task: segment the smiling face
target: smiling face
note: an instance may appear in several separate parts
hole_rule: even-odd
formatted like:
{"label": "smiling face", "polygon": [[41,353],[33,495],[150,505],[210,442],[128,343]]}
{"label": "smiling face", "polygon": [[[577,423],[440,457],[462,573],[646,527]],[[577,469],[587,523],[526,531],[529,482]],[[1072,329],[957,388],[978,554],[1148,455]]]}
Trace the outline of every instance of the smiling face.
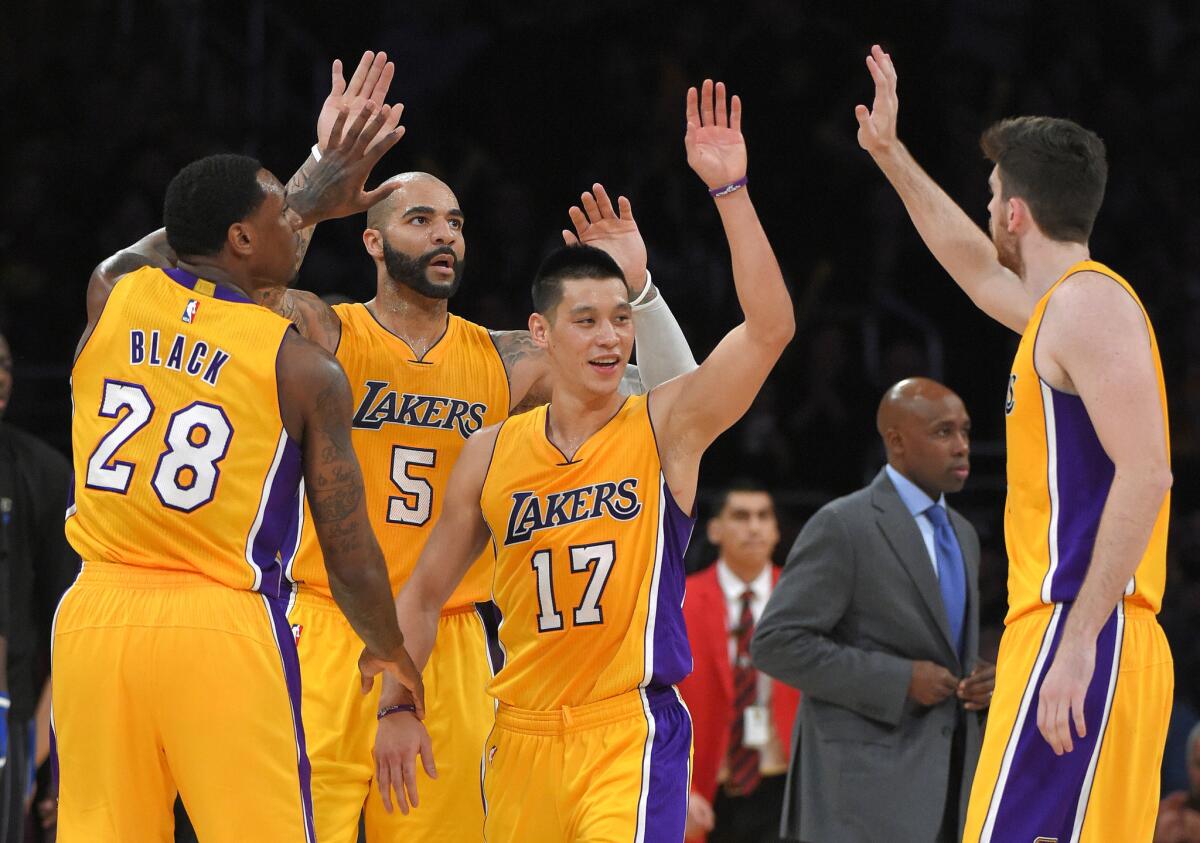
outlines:
{"label": "smiling face", "polygon": [[454,295],[460,285],[465,265],[464,215],[453,192],[441,181],[425,173],[411,173],[395,177],[404,185],[372,208],[368,215],[368,228],[364,233],[364,243],[368,252],[385,271],[389,278],[414,290],[426,298],[445,299]]}
{"label": "smiling face", "polygon": [[615,393],[631,356],[634,340],[633,316],[625,284],[620,278],[581,278],[561,281],[561,298],[546,314],[534,313],[530,318],[530,331],[535,342],[547,350],[560,382],[599,395]]}

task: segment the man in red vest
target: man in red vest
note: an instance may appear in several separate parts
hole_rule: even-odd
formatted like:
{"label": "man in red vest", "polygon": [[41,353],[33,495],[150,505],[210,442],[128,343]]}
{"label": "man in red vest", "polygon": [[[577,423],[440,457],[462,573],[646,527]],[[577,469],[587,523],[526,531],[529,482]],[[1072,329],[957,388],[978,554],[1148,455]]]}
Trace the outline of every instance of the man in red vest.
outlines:
{"label": "man in red vest", "polygon": [[800,697],[799,692],[756,671],[750,661],[749,648],[753,630],[779,574],[770,561],[780,537],[772,497],[763,487],[742,482],[725,491],[717,514],[708,522],[708,537],[719,553],[715,564],[688,578],[684,611],[694,662],[693,673],[678,686],[692,714],[694,734],[693,772],[687,824],[687,840],[696,841],[752,843],[777,840],[785,786],[792,726]]}

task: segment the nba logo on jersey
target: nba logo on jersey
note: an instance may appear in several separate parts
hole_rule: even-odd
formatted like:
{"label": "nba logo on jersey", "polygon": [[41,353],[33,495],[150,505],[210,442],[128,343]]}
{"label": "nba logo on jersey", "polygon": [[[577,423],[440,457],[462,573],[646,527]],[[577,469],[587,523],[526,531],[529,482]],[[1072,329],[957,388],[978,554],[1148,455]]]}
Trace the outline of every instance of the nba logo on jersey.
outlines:
{"label": "nba logo on jersey", "polygon": [[292,624],[291,629],[295,644],[298,645],[300,639],[302,634],[303,626],[299,624]]}
{"label": "nba logo on jersey", "polygon": [[193,299],[189,300],[181,317],[182,321],[189,324],[193,322],[198,308],[198,301]]}

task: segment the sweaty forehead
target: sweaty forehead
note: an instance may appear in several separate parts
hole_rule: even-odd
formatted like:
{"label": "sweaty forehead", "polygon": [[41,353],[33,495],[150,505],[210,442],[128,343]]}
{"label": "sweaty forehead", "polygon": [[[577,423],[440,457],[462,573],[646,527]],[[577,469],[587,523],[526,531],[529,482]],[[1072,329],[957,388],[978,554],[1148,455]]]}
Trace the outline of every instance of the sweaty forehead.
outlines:
{"label": "sweaty forehead", "polygon": [[402,186],[390,197],[389,210],[392,215],[405,214],[410,208],[419,207],[433,208],[436,213],[446,213],[450,211],[460,211],[460,206],[454,192],[443,182],[431,176],[423,175],[402,180]]}

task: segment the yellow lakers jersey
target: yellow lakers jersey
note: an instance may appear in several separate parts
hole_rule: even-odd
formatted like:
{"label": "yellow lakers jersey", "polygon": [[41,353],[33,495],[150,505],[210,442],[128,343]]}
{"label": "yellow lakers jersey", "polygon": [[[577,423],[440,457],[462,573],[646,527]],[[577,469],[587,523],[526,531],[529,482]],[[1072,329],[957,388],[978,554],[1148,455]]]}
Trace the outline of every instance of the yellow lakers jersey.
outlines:
{"label": "yellow lakers jersey", "polygon": [[628,397],[619,412],[569,460],[546,438],[548,405],[507,420],[499,432],[481,495],[481,507],[495,544],[496,562],[493,596],[503,615],[499,633],[506,663],[489,685],[491,695],[517,708],[540,710],[587,704],[642,687],[673,685],[691,671],[691,657],[682,614],[685,572],[683,558],[695,519],[679,509],[665,483],[645,396]]}
{"label": "yellow lakers jersey", "polygon": [[231,290],[178,269],[164,271],[147,267],[122,277],[114,287],[99,320],[76,361],[72,372],[74,481],[66,526],[67,537],[82,558],[141,567],[200,572],[228,586],[280,596],[284,586],[283,570],[296,549],[300,513],[301,451],[283,428],[278,399],[275,360],[290,322]]}
{"label": "yellow lakers jersey", "polygon": [[[352,427],[352,442],[362,470],[369,518],[385,556],[394,594],[411,574],[427,538],[441,512],[443,492],[452,469],[467,438],[481,428],[501,421],[509,415],[509,389],[505,368],[487,330],[450,313],[445,334],[419,360],[405,342],[383,327],[363,304],[343,304],[334,308],[341,321],[341,336],[336,355],[350,381],[356,407]],[[319,544],[307,510],[300,551],[291,572],[292,579],[329,597],[329,582]],[[447,603],[448,608],[490,600],[492,572],[490,551],[475,564]]]}
{"label": "yellow lakers jersey", "polygon": [[[1099,272],[1123,287],[1142,308],[1140,300],[1126,281],[1104,265],[1087,260],[1071,267],[1038,302],[1020,341],[1010,375],[1006,407],[1008,494],[1005,513],[1005,534],[1009,563],[1009,608],[1006,624],[1041,605],[1074,601],[1088,569],[1101,516],[1115,469],[1100,443],[1081,398],[1054,389],[1040,379],[1034,364],[1034,350],[1043,314],[1056,288],[1069,276],[1083,271]],[[1126,600],[1159,611],[1165,584],[1165,553],[1170,495],[1161,506],[1148,546],[1126,590]],[[1166,434],[1167,402],[1157,342],[1147,315],[1146,324],[1154,360]]]}

